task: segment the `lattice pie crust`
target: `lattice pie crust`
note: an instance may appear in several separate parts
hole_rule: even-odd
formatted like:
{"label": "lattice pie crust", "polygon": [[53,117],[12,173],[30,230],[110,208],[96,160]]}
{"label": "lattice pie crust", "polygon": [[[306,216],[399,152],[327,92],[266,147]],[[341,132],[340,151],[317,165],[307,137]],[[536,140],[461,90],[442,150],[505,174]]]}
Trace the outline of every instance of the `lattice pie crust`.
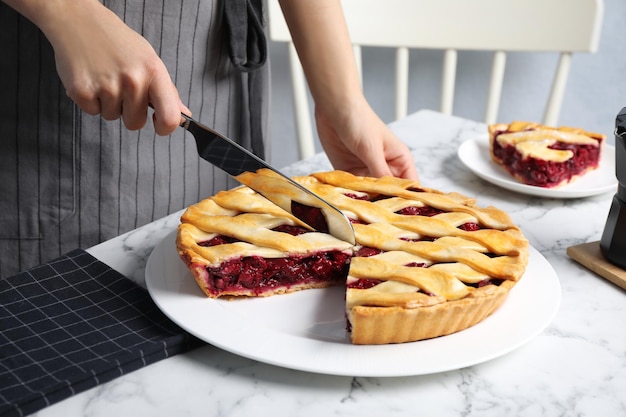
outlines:
{"label": "lattice pie crust", "polygon": [[[424,187],[414,181],[388,177],[378,179],[354,176],[341,170],[294,178],[299,182],[336,206],[352,220],[358,246],[353,247],[326,234],[317,232],[290,234],[284,229],[303,228],[298,220],[246,187],[225,191],[188,208],[182,217],[177,238],[177,250],[208,297],[270,295],[304,289],[339,284],[346,285],[346,316],[352,344],[381,344],[409,342],[451,334],[475,325],[497,309],[524,273],[528,258],[528,242],[506,213],[494,207],[477,207],[474,200],[457,193],[445,193]],[[318,269],[329,278],[303,275],[302,282],[290,281],[285,284],[257,277],[251,288],[230,288],[221,281],[218,290],[211,281],[222,279],[209,273],[259,257],[268,262],[265,271],[278,267],[291,268],[302,259],[314,266],[325,262],[334,266]]]}

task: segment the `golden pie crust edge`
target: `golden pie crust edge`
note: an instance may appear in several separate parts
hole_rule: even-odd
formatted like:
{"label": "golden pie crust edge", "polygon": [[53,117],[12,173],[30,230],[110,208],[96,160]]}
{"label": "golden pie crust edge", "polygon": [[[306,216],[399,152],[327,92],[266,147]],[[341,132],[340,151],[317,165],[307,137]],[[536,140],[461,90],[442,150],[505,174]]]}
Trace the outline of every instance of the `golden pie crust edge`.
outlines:
{"label": "golden pie crust edge", "polygon": [[491,285],[488,293],[479,296],[473,294],[462,299],[418,308],[356,306],[348,311],[347,315],[351,325],[351,340],[353,344],[360,345],[392,344],[429,339],[452,334],[469,328],[481,322],[499,308],[505,301],[511,289],[515,286],[516,282],[507,280],[498,286]]}

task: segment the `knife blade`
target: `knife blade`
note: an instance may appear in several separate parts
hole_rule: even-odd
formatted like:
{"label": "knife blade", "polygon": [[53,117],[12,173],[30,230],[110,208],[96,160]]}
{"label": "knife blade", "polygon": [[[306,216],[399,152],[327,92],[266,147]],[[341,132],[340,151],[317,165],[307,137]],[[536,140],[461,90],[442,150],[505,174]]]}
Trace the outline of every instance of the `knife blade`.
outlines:
{"label": "knife blade", "polygon": [[[196,142],[198,153],[200,157],[221,169],[242,184],[247,186],[267,199],[314,229],[323,232],[328,233],[337,238],[355,245],[356,241],[353,227],[349,220],[338,208],[287,176],[232,140],[182,113],[181,126],[192,134]],[[317,221],[321,217],[310,216],[311,210],[308,208],[318,209],[322,215],[322,221]],[[272,172],[270,176],[260,177],[256,174],[260,171]],[[272,181],[271,187],[264,187],[263,182]]]}

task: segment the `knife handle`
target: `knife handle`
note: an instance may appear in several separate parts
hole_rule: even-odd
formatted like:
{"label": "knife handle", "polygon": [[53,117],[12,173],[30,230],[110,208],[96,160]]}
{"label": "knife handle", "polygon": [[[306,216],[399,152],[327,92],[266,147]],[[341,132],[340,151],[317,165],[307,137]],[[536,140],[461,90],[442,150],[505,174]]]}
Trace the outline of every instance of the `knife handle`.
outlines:
{"label": "knife handle", "polygon": [[[191,121],[192,121],[191,117],[181,112],[181,119],[179,123],[179,127],[182,127],[186,129]],[[152,103],[148,103],[148,106],[154,110],[154,105],[153,107]]]}
{"label": "knife handle", "polygon": [[180,127],[184,127],[182,128],[188,129],[189,125],[192,121],[191,117],[181,112],[181,120],[179,124]]}

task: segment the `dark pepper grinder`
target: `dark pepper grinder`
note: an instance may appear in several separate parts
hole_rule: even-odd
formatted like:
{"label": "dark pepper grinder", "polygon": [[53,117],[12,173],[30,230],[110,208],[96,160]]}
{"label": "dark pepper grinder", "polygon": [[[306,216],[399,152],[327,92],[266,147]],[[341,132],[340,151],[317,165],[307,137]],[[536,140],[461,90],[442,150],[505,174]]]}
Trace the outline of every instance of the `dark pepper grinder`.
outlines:
{"label": "dark pepper grinder", "polygon": [[616,157],[616,174],[618,182],[618,188],[617,192],[613,198],[607,221],[605,227],[600,243],[601,251],[608,261],[626,270],[626,107],[621,110],[616,119],[615,139]]}

